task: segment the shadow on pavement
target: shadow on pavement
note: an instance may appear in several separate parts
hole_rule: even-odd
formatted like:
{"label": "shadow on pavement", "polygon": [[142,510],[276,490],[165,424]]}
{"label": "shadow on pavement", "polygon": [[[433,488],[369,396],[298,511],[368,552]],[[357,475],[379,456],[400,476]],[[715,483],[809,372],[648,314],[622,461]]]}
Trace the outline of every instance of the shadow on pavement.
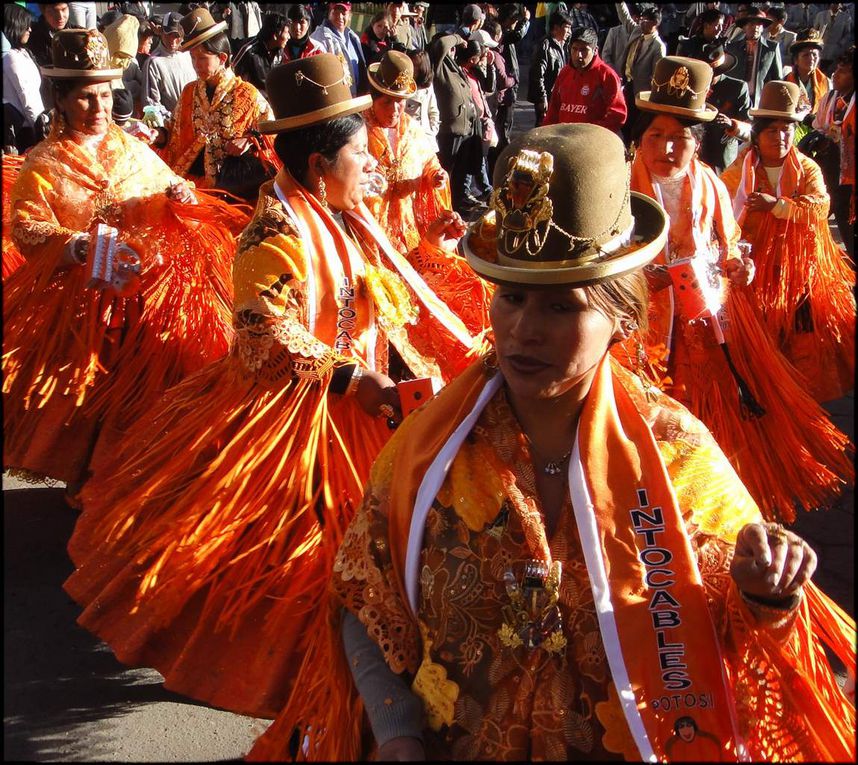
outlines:
{"label": "shadow on pavement", "polygon": [[163,689],[159,673],[149,669],[130,670],[117,662],[107,647],[75,624],[80,609],[62,590],[62,582],[74,569],[64,549],[78,514],[64,503],[64,489],[4,490],[5,647],[4,652],[4,760],[54,761],[81,757],[74,732],[80,724],[104,721],[104,733],[87,737],[87,758],[109,759],[111,733],[110,720],[131,711],[131,706],[146,702],[174,701],[186,704],[187,700]]}

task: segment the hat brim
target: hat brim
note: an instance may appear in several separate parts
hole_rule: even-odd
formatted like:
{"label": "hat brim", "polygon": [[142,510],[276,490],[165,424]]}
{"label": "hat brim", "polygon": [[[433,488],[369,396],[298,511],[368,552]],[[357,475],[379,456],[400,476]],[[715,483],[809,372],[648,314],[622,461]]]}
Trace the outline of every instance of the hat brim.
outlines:
{"label": "hat brim", "polygon": [[392,97],[400,99],[408,99],[416,93],[417,88],[412,77],[412,89],[406,92],[396,91],[387,88],[381,84],[375,77],[380,67],[380,61],[369,65],[367,69],[367,78],[371,86],[379,92]]}
{"label": "hat brim", "polygon": [[39,67],[40,72],[43,76],[51,79],[64,80],[84,80],[92,82],[104,82],[123,78],[123,69],[97,69],[89,70],[58,68],[50,66],[48,67]]}
{"label": "hat brim", "polygon": [[550,262],[541,262],[530,267],[519,267],[490,262],[477,255],[469,245],[470,236],[483,219],[474,222],[461,241],[460,246],[471,268],[481,277],[496,284],[520,285],[529,287],[572,286],[583,286],[617,278],[647,265],[662,252],[667,241],[669,222],[665,211],[652,199],[638,192],[630,192],[630,203],[634,224],[633,242],[638,242],[638,246],[621,254],[608,254],[604,257],[592,259],[582,265],[570,265],[561,261],[555,266]]}
{"label": "hat brim", "polygon": [[710,122],[718,115],[718,109],[710,104],[706,103],[703,109],[697,110],[665,104],[653,103],[650,99],[652,91],[643,91],[635,97],[635,102],[638,108],[645,111],[670,114],[700,122]]}
{"label": "hat brim", "polygon": [[227,22],[221,21],[195,36],[185,40],[180,45],[180,51],[186,51],[204,42],[218,34],[224,32],[227,28]]}
{"label": "hat brim", "polygon": [[770,118],[787,121],[800,122],[806,113],[801,114],[794,112],[786,112],[764,109],[750,109],[748,113],[751,118]]}
{"label": "hat brim", "polygon": [[293,130],[328,121],[337,117],[347,116],[365,110],[371,106],[372,98],[368,95],[362,95],[315,111],[280,119],[260,122],[258,128],[259,132],[265,134],[271,134]]}
{"label": "hat brim", "polygon": [[735,69],[738,62],[737,56],[725,51],[724,55],[725,59],[723,63],[716,67],[712,66],[714,74],[727,74]]}
{"label": "hat brim", "polygon": [[789,47],[789,52],[792,54],[804,48],[815,48],[821,51],[824,47],[823,42],[814,40],[794,41]]}

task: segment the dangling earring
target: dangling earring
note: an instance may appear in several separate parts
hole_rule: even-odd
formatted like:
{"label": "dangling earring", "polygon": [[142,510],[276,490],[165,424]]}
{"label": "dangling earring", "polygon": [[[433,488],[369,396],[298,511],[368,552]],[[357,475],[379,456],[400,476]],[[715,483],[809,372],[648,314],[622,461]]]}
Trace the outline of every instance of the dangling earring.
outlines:
{"label": "dangling earring", "polygon": [[499,367],[498,364],[496,351],[493,346],[488,352],[483,355],[482,362],[483,370],[487,377],[492,377],[497,372]]}
{"label": "dangling earring", "polygon": [[328,207],[327,203],[326,186],[324,179],[320,177],[318,185],[318,197],[323,207],[327,208]]}

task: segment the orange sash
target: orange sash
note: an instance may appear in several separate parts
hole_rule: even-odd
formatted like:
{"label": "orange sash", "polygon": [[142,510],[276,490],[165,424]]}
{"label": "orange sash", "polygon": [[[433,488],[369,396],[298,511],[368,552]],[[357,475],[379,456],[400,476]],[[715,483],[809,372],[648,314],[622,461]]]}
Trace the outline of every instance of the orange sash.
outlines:
{"label": "orange sash", "polygon": [[[681,717],[692,717],[702,741],[717,742],[717,753],[701,748],[701,759],[732,760],[747,759],[737,731],[736,714],[704,588],[673,489],[653,435],[625,389],[612,373],[608,354],[602,362],[584,406],[569,467],[569,487],[609,665],[630,730],[643,760],[664,760],[667,744],[675,739],[674,726]],[[425,473],[412,505],[405,550],[393,544],[403,519],[391,517],[391,548],[411,612],[416,615],[419,589],[419,562],[426,516],[454,458],[482,410],[503,382],[498,373],[469,399],[475,402],[440,448]],[[404,507],[395,500],[395,485],[391,496],[393,509]]]}
{"label": "orange sash", "polygon": [[[733,212],[739,226],[743,226],[747,211],[745,205],[748,196],[755,191],[756,179],[756,167],[759,153],[751,146],[743,159],[741,179],[736,191],[733,203]],[[791,198],[796,195],[803,173],[801,165],[795,146],[792,146],[784,161],[776,192],[778,198],[784,197]]]}
{"label": "orange sash", "polygon": [[800,90],[798,108],[799,112],[807,111],[816,114],[819,109],[825,95],[829,90],[829,83],[828,79],[820,69],[816,68],[811,75],[811,87],[813,95],[812,104],[807,97],[806,91],[804,86],[800,81],[796,70],[794,69],[787,74],[785,80],[799,85]]}

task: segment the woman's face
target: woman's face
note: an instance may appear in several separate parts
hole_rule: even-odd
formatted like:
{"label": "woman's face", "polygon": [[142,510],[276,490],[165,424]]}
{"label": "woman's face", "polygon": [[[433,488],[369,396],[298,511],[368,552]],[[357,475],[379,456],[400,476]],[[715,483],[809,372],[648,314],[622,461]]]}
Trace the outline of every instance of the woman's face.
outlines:
{"label": "woman's face", "polygon": [[800,75],[805,76],[817,69],[820,59],[820,51],[816,48],[804,48],[797,53],[796,58],[796,66]]}
{"label": "woman's face", "polygon": [[290,34],[293,39],[303,39],[307,33],[309,28],[309,20],[304,18],[290,21],[289,26],[289,30]]}
{"label": "woman's face", "polygon": [[389,33],[390,29],[387,20],[383,19],[373,24],[372,28],[375,35],[379,40],[381,40],[387,37]]}
{"label": "woman's face", "polygon": [[794,132],[794,122],[779,120],[771,123],[759,133],[756,143],[760,156],[764,164],[776,164],[784,160],[793,144]]}
{"label": "woman's face", "polygon": [[65,117],[67,124],[72,130],[89,135],[100,135],[106,133],[110,123],[113,101],[110,82],[79,84],[67,95],[59,100],[58,104],[60,111]]}
{"label": "woman's face", "polygon": [[205,49],[202,45],[198,45],[190,50],[193,66],[198,77],[202,81],[207,82],[223,70],[226,58],[225,54],[218,54],[212,53]]}
{"label": "woman's face", "polygon": [[372,107],[373,112],[378,123],[381,127],[388,128],[396,127],[399,123],[405,107],[405,99],[395,98],[386,95],[382,95],[374,99]]}
{"label": "woman's face", "polygon": [[641,138],[640,152],[643,162],[650,172],[662,177],[671,177],[685,170],[699,146],[689,127],[669,115],[657,115]]}
{"label": "woman's face", "polygon": [[334,161],[329,163],[321,157],[322,170],[321,175],[325,182],[327,203],[335,210],[352,210],[363,200],[370,181],[369,173],[374,169],[377,163],[368,151],[366,126],[362,126],[338,152]]}
{"label": "woman's face", "polygon": [[499,286],[491,303],[490,318],[494,333],[499,366],[513,395],[520,399],[549,399],[562,395],[583,382],[589,383],[617,328],[617,322],[590,305],[584,288],[529,289],[517,286]]}

